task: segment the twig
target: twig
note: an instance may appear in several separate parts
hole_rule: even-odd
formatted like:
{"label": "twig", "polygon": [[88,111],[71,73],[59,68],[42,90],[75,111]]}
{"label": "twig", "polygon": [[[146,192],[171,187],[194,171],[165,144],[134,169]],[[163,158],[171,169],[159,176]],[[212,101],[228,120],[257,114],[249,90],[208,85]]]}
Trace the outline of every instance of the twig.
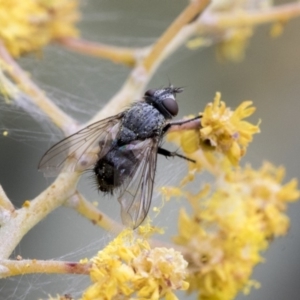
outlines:
{"label": "twig", "polygon": [[149,53],[131,72],[121,89],[106,105],[99,113],[95,115],[89,123],[92,123],[105,117],[110,116],[118,112],[132,102],[140,98],[142,92],[160,63],[166,58],[166,56],[176,49],[174,46],[178,47],[191,33],[191,31],[187,30],[188,35],[182,36],[182,32],[180,29],[184,30],[184,26],[191,21],[194,17],[202,12],[206,8],[210,1],[208,0],[199,0],[193,1],[188,6],[170,26],[154,45]]}
{"label": "twig", "polygon": [[0,42],[0,57],[5,63],[8,67],[5,70],[17,84],[19,84],[21,90],[25,92],[29,96],[31,101],[52,120],[54,124],[64,131],[65,134],[70,134],[75,125],[75,121],[69,116],[56,106],[34,82],[30,78],[26,72],[20,67],[10,55],[1,41]]}
{"label": "twig", "polygon": [[57,42],[65,47],[70,50],[85,54],[99,57],[111,60],[112,62],[126,65],[130,67],[133,67],[138,59],[144,51],[143,49],[136,49],[119,47],[88,41],[82,39],[76,38],[65,38],[57,41]]}
{"label": "twig", "polygon": [[74,194],[79,175],[78,173],[61,173],[58,177],[49,187],[27,205],[16,211],[16,216],[10,219],[10,222],[5,223],[0,229],[0,259],[8,258],[22,238],[29,230],[55,209],[63,204],[65,200]]}
{"label": "twig", "polygon": [[[143,66],[148,73],[153,69],[153,64],[157,62],[161,54],[182,28],[191,21],[205,9],[210,2],[210,0],[193,0],[181,14],[176,19],[154,45],[151,49],[149,55],[147,55],[143,62]],[[92,55],[108,58],[114,62],[123,63],[132,67],[137,62],[137,58],[143,50],[136,49],[124,48],[95,43],[72,38],[73,39],[63,39],[58,41],[63,45],[73,50]]]}
{"label": "twig", "polygon": [[151,50],[150,54],[146,57],[143,63],[144,68],[147,72],[151,72],[151,69],[153,69],[153,65],[157,62],[157,59],[165,49],[167,46],[183,27],[191,21],[201,12],[205,9],[210,2],[209,0],[192,0],[186,8],[176,19],[169,27],[161,37],[160,37]]}
{"label": "twig", "polygon": [[0,260],[0,278],[5,278],[5,277],[29,274],[43,273],[48,274],[54,273],[59,274],[89,274],[89,270],[91,266],[91,262],[85,263],[74,262],[54,261],[48,261],[38,260],[32,259],[34,260]]}
{"label": "twig", "polygon": [[83,216],[90,220],[94,225],[97,225],[106,230],[116,234],[120,233],[124,228],[124,227],[110,218],[105,214],[102,212],[90,202],[85,199],[78,191],[76,194],[75,194],[66,201],[65,205],[76,210]]}
{"label": "twig", "polygon": [[224,30],[230,28],[246,26],[252,26],[267,23],[279,21],[287,21],[287,20],[300,15],[300,3],[292,3],[278,6],[263,10],[255,11],[242,11],[230,13],[215,13],[207,11],[205,15],[198,19],[197,30],[201,33],[208,32],[212,30]]}
{"label": "twig", "polygon": [[[172,48],[176,48],[192,35],[197,33],[204,33],[217,31],[244,26],[250,26],[279,21],[285,21],[300,15],[300,3],[292,3],[290,4],[282,5],[264,10],[252,11],[226,12],[214,12],[206,11],[205,15],[200,17],[195,21],[182,27],[181,20],[177,21],[173,28],[175,32],[179,32],[180,27],[181,34],[177,36],[177,43]],[[157,53],[161,54],[164,44],[170,47],[171,40],[167,41],[166,38],[172,38],[172,33],[171,26],[161,38],[161,42],[156,42],[155,47],[151,47],[140,49],[119,47],[72,38],[58,40],[58,42],[69,49],[79,52],[108,59],[116,63],[121,63],[130,66],[134,66],[141,57],[146,55],[146,52],[152,49],[151,54],[145,62],[147,66],[152,64],[151,61],[158,62]],[[197,17],[197,13],[192,8],[184,14],[184,18],[193,19],[192,14]]]}

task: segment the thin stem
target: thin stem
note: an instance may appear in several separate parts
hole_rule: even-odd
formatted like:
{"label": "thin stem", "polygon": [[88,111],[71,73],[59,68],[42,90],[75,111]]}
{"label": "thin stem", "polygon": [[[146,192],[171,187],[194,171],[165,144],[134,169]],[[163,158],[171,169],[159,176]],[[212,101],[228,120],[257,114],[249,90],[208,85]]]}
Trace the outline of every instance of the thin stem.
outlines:
{"label": "thin stem", "polygon": [[28,274],[35,274],[40,273],[49,274],[53,273],[60,274],[82,274],[86,275],[89,274],[89,270],[91,266],[91,263],[68,262],[60,261],[48,261],[38,260],[32,259],[34,260],[0,260],[0,278],[3,278],[13,276]]}
{"label": "thin stem", "polygon": [[89,123],[92,123],[105,117],[110,116],[120,111],[134,101],[140,99],[142,92],[155,71],[165,58],[167,57],[181,45],[193,32],[189,25],[186,31],[184,26],[192,20],[196,16],[202,12],[206,8],[210,1],[208,0],[199,0],[193,1],[188,6],[170,26],[154,45],[144,60],[137,64],[130,74],[120,90],[105,106],[99,113],[97,113]]}
{"label": "thin stem", "polygon": [[94,225],[97,225],[106,230],[116,234],[120,233],[124,228],[124,227],[110,218],[105,214],[102,212],[94,205],[90,202],[85,199],[81,194],[77,192],[76,194],[75,194],[66,201],[65,205],[69,207],[74,209],[83,216],[90,220]]}
{"label": "thin stem", "polygon": [[[212,28],[217,29],[223,28],[223,29],[248,25],[257,25],[270,22],[279,21],[283,21],[298,16],[300,13],[299,3],[293,3],[270,8],[269,10],[257,11],[250,11],[222,13],[209,13],[208,11],[204,18],[198,18],[198,22],[189,23],[202,9],[198,5],[203,6],[207,5],[203,2],[196,1],[191,3],[181,15],[176,20],[152,48],[151,53],[145,61],[145,67],[149,68],[153,61],[157,61],[156,56],[160,55],[160,52],[170,43],[172,38],[177,35],[178,31],[190,26],[192,24],[196,24],[198,23],[197,30],[201,29],[201,31],[210,31]],[[59,43],[69,49],[82,53],[108,59],[116,63],[124,64],[131,67],[135,65],[138,59],[144,55],[147,49],[141,49],[118,47],[84,40],[75,38],[67,38],[56,41]],[[185,40],[189,37],[186,35]],[[197,9],[201,10],[197,13]],[[193,8],[197,5],[196,9]]]}
{"label": "thin stem", "polygon": [[150,54],[146,58],[143,63],[145,70],[149,72],[158,58],[171,41],[178,33],[183,27],[191,21],[200,13],[205,9],[210,2],[209,0],[195,0],[190,2],[190,3],[186,8],[176,19],[158,40],[152,48]]}
{"label": "thin stem", "polygon": [[197,30],[201,32],[206,32],[212,29],[217,30],[226,29],[234,27],[248,26],[252,26],[267,23],[279,21],[287,21],[287,20],[300,15],[300,3],[292,3],[288,4],[282,5],[276,7],[272,7],[268,9],[264,10],[256,11],[244,11],[223,13],[219,13],[207,12],[203,17],[198,19]]}
{"label": "thin stem", "polygon": [[132,68],[136,63],[137,59],[141,54],[142,50],[136,49],[119,47],[93,42],[87,41],[82,39],[72,38],[65,38],[58,40],[58,43],[62,45],[68,49],[81,53],[85,54],[99,57],[111,60],[112,62],[126,65]]}
{"label": "thin stem", "polygon": [[14,81],[18,84],[21,90],[29,96],[31,101],[45,113],[53,122],[57,126],[61,129],[67,134],[70,134],[70,127],[71,129],[75,126],[75,121],[54,104],[46,95],[45,97],[45,92],[40,89],[30,78],[26,72],[20,67],[10,55],[1,41],[0,42],[0,57],[5,63],[8,66],[5,71],[9,74]]}
{"label": "thin stem", "polygon": [[16,216],[2,226],[0,232],[0,259],[8,258],[12,252],[21,240],[24,235],[33,227],[48,215],[52,211],[63,204],[65,200],[74,194],[79,175],[78,173],[62,173],[57,178],[49,187],[27,205],[16,211]]}

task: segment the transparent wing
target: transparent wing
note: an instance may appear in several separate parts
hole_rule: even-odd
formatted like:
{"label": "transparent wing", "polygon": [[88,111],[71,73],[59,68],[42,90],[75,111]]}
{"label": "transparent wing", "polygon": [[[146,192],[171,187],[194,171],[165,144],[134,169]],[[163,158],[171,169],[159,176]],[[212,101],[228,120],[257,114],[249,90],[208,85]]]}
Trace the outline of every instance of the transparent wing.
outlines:
{"label": "transparent wing", "polygon": [[157,151],[159,139],[148,139],[140,143],[132,150],[134,153],[137,161],[131,170],[130,179],[124,186],[118,199],[121,205],[121,213],[123,224],[131,227],[135,229],[143,222],[147,215],[150,207],[152,197],[153,187],[155,175],[157,155]]}
{"label": "transparent wing", "polygon": [[[100,158],[106,154],[109,150],[113,141],[116,137],[120,128],[120,121],[123,117],[123,113],[101,120],[90,125],[70,136],[64,139],[53,146],[46,152],[39,163],[38,170],[43,171],[45,176],[56,176],[64,167],[64,171],[68,172],[77,171],[82,171],[94,164]],[[64,163],[68,160],[67,164]]]}

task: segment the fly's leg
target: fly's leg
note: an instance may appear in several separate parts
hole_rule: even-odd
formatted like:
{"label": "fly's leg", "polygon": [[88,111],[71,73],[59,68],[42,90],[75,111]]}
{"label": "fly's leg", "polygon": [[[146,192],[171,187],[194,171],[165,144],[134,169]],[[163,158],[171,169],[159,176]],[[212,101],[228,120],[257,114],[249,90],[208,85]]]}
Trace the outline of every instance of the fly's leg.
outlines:
{"label": "fly's leg", "polygon": [[[169,122],[171,123],[166,124],[162,131],[162,134],[164,134],[173,126],[179,126],[195,121],[202,118],[201,114],[200,116],[195,117],[187,120],[174,122]],[[201,126],[200,124],[199,126]]]}
{"label": "fly's leg", "polygon": [[[187,120],[181,121],[173,122],[166,124],[162,131],[162,134],[164,134],[173,126],[179,126],[201,119],[202,116],[201,115]],[[194,160],[179,154],[176,152],[172,152],[168,150],[158,147],[158,149],[157,153],[165,156],[166,157],[174,157],[176,156],[194,163],[196,163],[196,161]],[[199,126],[201,126],[200,123]]]}
{"label": "fly's leg", "polygon": [[189,161],[195,163],[197,162],[194,160],[179,154],[176,152],[172,152],[163,148],[159,147],[158,148],[157,153],[162,155],[166,157],[174,157],[176,156]]}

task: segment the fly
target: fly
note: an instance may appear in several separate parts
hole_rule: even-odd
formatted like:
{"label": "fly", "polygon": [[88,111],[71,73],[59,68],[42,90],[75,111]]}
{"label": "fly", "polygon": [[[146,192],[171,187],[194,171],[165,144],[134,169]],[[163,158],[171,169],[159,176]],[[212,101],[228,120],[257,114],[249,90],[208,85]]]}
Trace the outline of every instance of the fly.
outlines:
{"label": "fly", "polygon": [[183,92],[182,88],[170,86],[165,88],[147,91],[142,100],[134,103],[126,110],[116,115],[94,123],[61,141],[50,148],[43,156],[38,167],[47,176],[55,176],[61,171],[75,171],[80,172],[92,168],[96,178],[98,189],[102,192],[108,194],[117,193],[121,208],[122,223],[135,229],[143,222],[148,213],[151,203],[158,153],[167,157],[177,156],[193,162],[193,160],[161,147],[162,140],[166,132],[174,125],[181,125],[195,119],[178,122],[169,121],[178,114],[178,105],[176,101],[176,94]]}

